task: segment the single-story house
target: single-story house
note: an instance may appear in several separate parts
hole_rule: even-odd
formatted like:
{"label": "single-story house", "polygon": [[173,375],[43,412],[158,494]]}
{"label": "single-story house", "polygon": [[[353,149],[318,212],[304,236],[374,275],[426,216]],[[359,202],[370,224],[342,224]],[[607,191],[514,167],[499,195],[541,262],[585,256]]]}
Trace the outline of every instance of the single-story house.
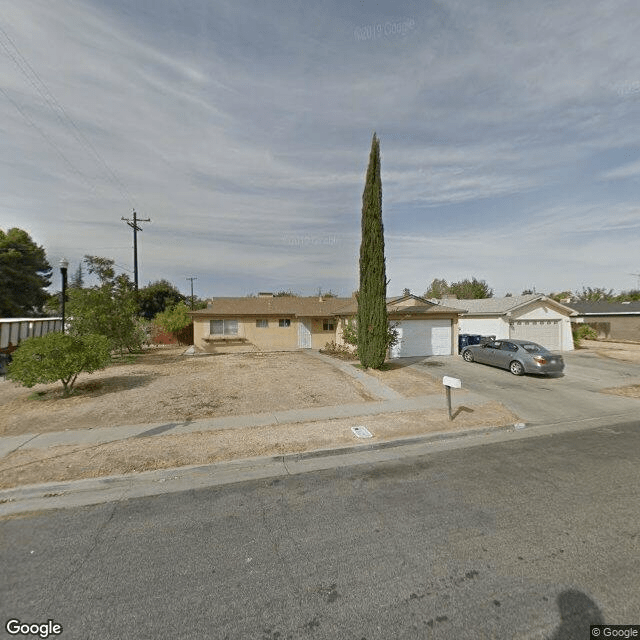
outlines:
{"label": "single-story house", "polygon": [[[194,344],[197,349],[207,352],[261,350],[266,351],[294,350],[307,348],[320,349],[330,342],[342,344],[342,327],[358,313],[356,297],[344,298],[316,296],[311,297],[275,296],[271,293],[262,293],[255,297],[213,298],[206,309],[190,312],[194,322]],[[410,294],[388,299],[388,320],[397,325],[401,340],[390,353],[391,357],[457,354],[458,318],[461,310],[430,302]]]}
{"label": "single-story house", "polygon": [[567,304],[577,313],[571,320],[575,323],[586,323],[597,331],[599,339],[640,341],[640,302],[615,302],[597,301],[595,302],[577,302]]}
{"label": "single-story house", "polygon": [[459,321],[459,333],[466,334],[492,335],[499,339],[519,339],[530,340],[555,351],[568,351],[574,349],[571,327],[571,318],[577,314],[573,309],[542,294],[523,295],[480,299],[462,299],[442,298],[442,304],[454,306],[465,311]]}

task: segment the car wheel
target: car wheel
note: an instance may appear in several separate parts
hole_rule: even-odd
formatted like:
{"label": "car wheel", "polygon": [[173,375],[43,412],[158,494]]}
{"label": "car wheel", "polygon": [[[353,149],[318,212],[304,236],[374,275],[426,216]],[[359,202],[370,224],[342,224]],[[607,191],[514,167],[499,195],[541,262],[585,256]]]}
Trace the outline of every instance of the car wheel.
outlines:
{"label": "car wheel", "polygon": [[465,350],[463,353],[463,359],[467,362],[473,362],[474,359],[473,356],[472,352],[468,350]]}
{"label": "car wheel", "polygon": [[522,364],[520,362],[516,361],[512,361],[510,364],[509,369],[513,375],[519,376],[523,374],[524,372],[524,368]]}

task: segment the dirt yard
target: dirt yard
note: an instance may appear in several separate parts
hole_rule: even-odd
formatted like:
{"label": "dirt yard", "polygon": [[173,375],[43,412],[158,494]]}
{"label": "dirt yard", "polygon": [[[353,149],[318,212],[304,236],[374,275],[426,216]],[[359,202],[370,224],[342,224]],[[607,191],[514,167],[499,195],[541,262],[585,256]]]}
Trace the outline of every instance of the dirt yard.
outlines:
{"label": "dirt yard", "polygon": [[[26,389],[9,381],[0,383],[0,435],[4,436],[100,427],[167,422],[185,422],[205,418],[320,406],[332,406],[376,400],[359,382],[329,364],[303,352],[279,353],[249,353],[205,356],[184,356],[184,347],[163,347],[147,351],[128,363],[117,363],[107,369],[80,377],[74,395],[63,399],[60,383]],[[433,432],[462,430],[476,427],[510,425],[519,419],[498,403],[469,407],[464,406],[464,391],[460,394],[452,423],[447,417],[442,384],[434,377],[393,362],[387,370],[367,372],[406,397],[435,394],[442,395],[442,409],[270,426],[124,439],[98,445],[57,446],[45,450],[31,449],[16,450],[0,460],[0,488],[126,473],[243,458],[301,452],[414,436]],[[375,437],[365,441],[355,438],[351,426],[365,425]]]}
{"label": "dirt yard", "polygon": [[[382,414],[354,418],[241,429],[230,429],[179,435],[169,435],[127,439],[100,445],[84,446],[60,446],[45,450],[28,449],[14,452],[0,460],[0,489],[24,485],[139,472],[149,470],[210,463],[241,458],[275,455],[349,446],[446,431],[453,432],[485,426],[513,425],[519,419],[499,403],[492,402],[481,406],[467,407],[459,404],[454,411],[454,421],[448,421],[443,399],[443,408],[429,411]],[[352,426],[364,426],[373,434],[373,438],[365,440],[356,438],[351,431]]]}
{"label": "dirt yard", "polygon": [[616,342],[586,340],[582,340],[580,350],[586,350],[602,357],[610,358],[629,362],[640,363],[640,343]]}
{"label": "dirt yard", "polygon": [[114,426],[177,421],[181,422],[213,417],[249,414],[298,408],[328,406],[377,400],[368,394],[358,382],[328,364],[302,352],[280,353],[249,353],[202,356],[184,356],[185,347],[157,347],[137,356],[134,363],[116,364],[104,370],[79,376],[74,394],[62,399],[62,383],[39,385],[29,389],[8,381],[0,382],[0,436]]}

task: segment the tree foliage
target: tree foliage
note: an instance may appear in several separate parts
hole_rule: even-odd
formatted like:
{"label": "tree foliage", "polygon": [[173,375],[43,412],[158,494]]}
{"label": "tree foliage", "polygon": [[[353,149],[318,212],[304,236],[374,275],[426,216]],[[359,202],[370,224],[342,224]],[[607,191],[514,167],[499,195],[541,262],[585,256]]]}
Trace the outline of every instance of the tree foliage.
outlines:
{"label": "tree foliage", "polygon": [[153,323],[170,333],[174,333],[178,332],[191,324],[192,319],[189,313],[189,309],[183,301],[156,315]]}
{"label": "tree foliage", "polygon": [[595,301],[612,301],[614,298],[614,294],[612,289],[607,290],[607,289],[600,287],[583,287],[581,292],[576,292],[576,298],[580,301],[594,302]]}
{"label": "tree foliage", "polygon": [[149,320],[153,319],[157,314],[161,313],[186,299],[175,286],[166,280],[162,279],[149,284],[138,291],[138,302],[140,315]]}
{"label": "tree foliage", "polygon": [[446,296],[449,292],[449,285],[445,279],[434,278],[429,287],[424,294],[423,297],[428,298],[433,298],[440,299]]}
{"label": "tree foliage", "polygon": [[[358,340],[357,319],[347,320],[342,329],[342,338],[344,342],[353,347],[356,347],[356,352],[357,354]],[[393,323],[388,325],[387,330],[385,351],[398,343],[399,338],[398,323]]]}
{"label": "tree foliage", "polygon": [[29,317],[41,314],[43,305],[47,300],[49,295],[45,290],[51,283],[50,279],[52,271],[51,267],[46,257],[45,250],[34,242],[26,231],[16,228],[11,228],[6,233],[0,228],[0,317]]}
{"label": "tree foliage", "polygon": [[76,270],[73,274],[71,278],[69,283],[69,287],[75,289],[82,289],[84,286],[84,274],[82,264],[80,261]]}
{"label": "tree foliage", "polygon": [[466,279],[448,284],[446,280],[435,278],[425,293],[423,297],[428,298],[436,298],[440,299],[448,295],[457,297],[459,299],[474,299],[489,298],[493,297],[493,291],[484,280],[479,280],[474,277],[471,279]]}
{"label": "tree foliage", "polygon": [[359,290],[357,319],[358,341],[358,356],[363,367],[378,369],[384,362],[388,345],[388,326],[386,302],[386,290],[387,286],[384,247],[384,232],[382,216],[382,195],[379,139],[374,132],[371,147],[369,160],[362,200],[361,236],[359,271]]}
{"label": "tree foliage", "polygon": [[40,383],[63,382],[63,396],[69,395],[79,374],[84,371],[90,373],[106,367],[111,360],[109,340],[105,336],[93,334],[75,336],[59,333],[50,333],[40,337],[30,338],[22,342],[13,354],[13,359],[8,368],[7,377],[29,388]]}
{"label": "tree foliage", "polygon": [[70,333],[77,336],[92,334],[99,334],[107,337],[113,349],[118,349],[122,355],[124,349],[133,350],[141,347],[141,333],[137,319],[138,307],[132,281],[125,275],[115,275],[113,260],[92,256],[84,256],[89,273],[99,276],[100,285],[83,289],[70,289],[69,294],[68,312]]}

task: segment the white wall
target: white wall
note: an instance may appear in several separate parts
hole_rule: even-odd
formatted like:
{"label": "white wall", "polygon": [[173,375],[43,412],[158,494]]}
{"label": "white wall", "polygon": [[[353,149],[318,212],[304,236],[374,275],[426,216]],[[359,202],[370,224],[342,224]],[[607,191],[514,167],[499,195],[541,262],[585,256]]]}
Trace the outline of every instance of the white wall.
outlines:
{"label": "white wall", "polygon": [[490,317],[469,317],[461,316],[459,319],[459,334],[495,335],[499,339],[509,337],[509,326],[502,318]]}

